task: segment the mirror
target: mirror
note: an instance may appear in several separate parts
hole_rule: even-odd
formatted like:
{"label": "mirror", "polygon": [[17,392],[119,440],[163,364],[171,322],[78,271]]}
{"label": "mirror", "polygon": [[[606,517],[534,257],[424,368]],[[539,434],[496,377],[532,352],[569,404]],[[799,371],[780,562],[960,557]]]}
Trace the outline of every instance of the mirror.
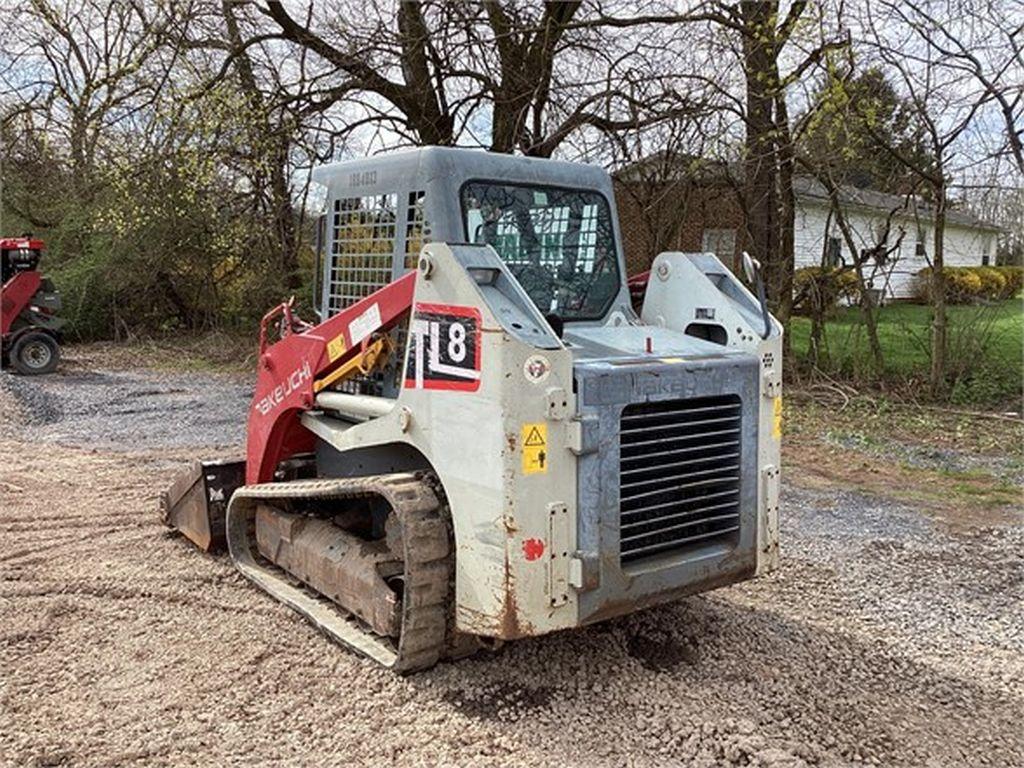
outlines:
{"label": "mirror", "polygon": [[743,268],[747,281],[755,288],[764,323],[764,330],[761,336],[766,339],[770,336],[772,328],[770,316],[768,308],[765,285],[760,273],[761,265],[759,261],[750,256],[747,251],[742,251]]}
{"label": "mirror", "polygon": [[747,251],[742,251],[742,257],[743,269],[747,280],[751,285],[756,284],[756,280],[761,266],[757,260],[750,256]]}

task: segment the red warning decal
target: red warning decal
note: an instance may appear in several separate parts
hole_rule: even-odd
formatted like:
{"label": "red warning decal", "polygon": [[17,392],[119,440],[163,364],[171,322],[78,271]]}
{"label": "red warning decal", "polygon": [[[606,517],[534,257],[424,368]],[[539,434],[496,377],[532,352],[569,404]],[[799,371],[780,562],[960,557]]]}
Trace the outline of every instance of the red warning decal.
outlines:
{"label": "red warning decal", "polygon": [[434,389],[466,391],[476,391],[480,386],[481,354],[480,334],[481,316],[478,308],[452,305],[417,303],[409,327],[409,338],[404,387],[410,389]]}
{"label": "red warning decal", "polygon": [[545,545],[543,540],[536,538],[531,538],[523,541],[523,550],[526,561],[535,561],[543,556],[545,549]]}

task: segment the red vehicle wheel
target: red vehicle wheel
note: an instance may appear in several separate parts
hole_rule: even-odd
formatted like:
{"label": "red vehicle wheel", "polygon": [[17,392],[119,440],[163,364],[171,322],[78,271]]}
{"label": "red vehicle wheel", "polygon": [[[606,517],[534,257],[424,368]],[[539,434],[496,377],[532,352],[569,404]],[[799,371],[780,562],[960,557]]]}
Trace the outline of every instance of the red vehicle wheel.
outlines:
{"label": "red vehicle wheel", "polygon": [[39,331],[29,331],[20,336],[15,342],[11,350],[10,357],[13,368],[23,375],[34,375],[52,373],[57,367],[60,357],[59,347],[55,339],[49,334]]}

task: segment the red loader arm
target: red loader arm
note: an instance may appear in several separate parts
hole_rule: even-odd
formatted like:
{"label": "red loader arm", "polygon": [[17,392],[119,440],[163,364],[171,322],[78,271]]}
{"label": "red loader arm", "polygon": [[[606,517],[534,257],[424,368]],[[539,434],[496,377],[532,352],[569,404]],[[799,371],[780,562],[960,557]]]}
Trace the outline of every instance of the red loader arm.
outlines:
{"label": "red loader arm", "polygon": [[[412,305],[415,276],[414,270],[316,326],[306,325],[292,315],[291,302],[280,304],[265,315],[261,323],[259,364],[256,389],[249,415],[247,429],[246,484],[269,482],[278,464],[291,456],[313,450],[313,435],[301,426],[299,415],[314,406],[316,382],[327,377],[335,370],[362,352],[373,334],[387,331],[405,317]],[[282,338],[268,347],[267,332],[269,324],[277,318],[281,321]]]}

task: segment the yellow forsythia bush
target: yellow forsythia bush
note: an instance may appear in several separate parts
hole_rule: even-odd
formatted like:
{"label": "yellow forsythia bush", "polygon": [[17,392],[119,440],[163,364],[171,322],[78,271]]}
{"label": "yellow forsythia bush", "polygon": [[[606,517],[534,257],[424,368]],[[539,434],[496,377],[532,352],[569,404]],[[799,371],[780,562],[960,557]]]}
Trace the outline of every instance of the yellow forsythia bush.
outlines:
{"label": "yellow forsythia bush", "polygon": [[850,269],[813,267],[805,267],[796,270],[794,274],[794,293],[797,303],[795,307],[796,311],[811,312],[816,304],[826,310],[835,307],[841,300],[845,303],[854,305],[859,303],[861,290],[859,280],[855,271]]}
{"label": "yellow forsythia bush", "polygon": [[971,271],[978,276],[981,281],[981,296],[986,299],[995,300],[1002,298],[1006,287],[1006,279],[999,271],[992,267],[982,266],[981,267],[971,268]]}
{"label": "yellow forsythia bush", "polygon": [[1005,283],[1002,293],[999,298],[1004,299],[1012,298],[1018,295],[1024,287],[1024,267],[1020,266],[999,266],[991,268],[1003,276]]}
{"label": "yellow forsythia bush", "polygon": [[[942,270],[946,286],[946,299],[949,304],[966,304],[986,297],[983,292],[983,280],[976,272],[976,267],[947,267]],[[915,297],[923,302],[931,303],[931,280],[932,268],[929,267],[918,271],[914,285]]]}

